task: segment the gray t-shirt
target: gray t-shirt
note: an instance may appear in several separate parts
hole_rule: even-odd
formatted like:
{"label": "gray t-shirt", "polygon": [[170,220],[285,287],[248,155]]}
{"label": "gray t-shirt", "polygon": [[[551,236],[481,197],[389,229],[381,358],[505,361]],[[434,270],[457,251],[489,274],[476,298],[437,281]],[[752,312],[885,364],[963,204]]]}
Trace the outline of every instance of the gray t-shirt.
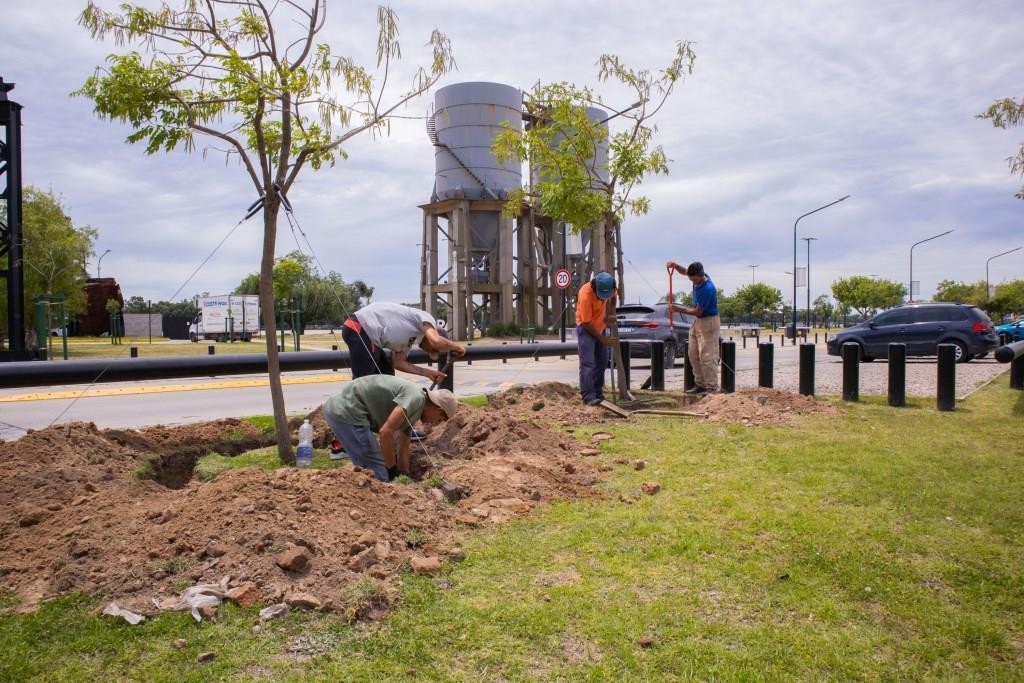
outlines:
{"label": "gray t-shirt", "polygon": [[405,352],[414,346],[418,345],[424,336],[423,323],[428,323],[436,327],[436,320],[424,311],[399,304],[381,302],[371,304],[356,311],[355,316],[372,343],[379,347],[385,348],[395,352]]}
{"label": "gray t-shirt", "polygon": [[323,406],[324,412],[340,422],[356,426],[368,426],[377,433],[397,405],[405,411],[408,421],[403,424],[403,431],[407,431],[420,419],[426,400],[426,396],[422,388],[411,382],[389,375],[370,375],[353,380],[342,387],[340,391],[328,399]]}

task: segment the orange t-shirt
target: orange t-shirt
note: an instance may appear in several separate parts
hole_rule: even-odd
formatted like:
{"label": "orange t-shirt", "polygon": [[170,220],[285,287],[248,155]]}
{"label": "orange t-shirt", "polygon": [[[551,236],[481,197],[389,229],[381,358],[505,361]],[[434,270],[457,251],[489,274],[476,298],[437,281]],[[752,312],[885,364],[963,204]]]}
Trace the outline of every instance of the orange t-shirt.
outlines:
{"label": "orange t-shirt", "polygon": [[588,282],[578,292],[576,308],[576,325],[590,323],[599,333],[603,333],[606,326],[605,321],[607,300],[603,300],[597,297],[594,287]]}

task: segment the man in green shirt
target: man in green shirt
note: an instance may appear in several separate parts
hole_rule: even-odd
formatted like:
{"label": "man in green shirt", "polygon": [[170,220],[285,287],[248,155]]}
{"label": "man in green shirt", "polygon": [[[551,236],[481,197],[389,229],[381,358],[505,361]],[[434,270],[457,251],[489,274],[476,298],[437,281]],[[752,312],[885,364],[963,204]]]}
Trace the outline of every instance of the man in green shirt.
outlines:
{"label": "man in green shirt", "polygon": [[445,390],[426,390],[409,381],[390,375],[368,375],[351,381],[324,403],[323,410],[326,421],[335,434],[344,444],[353,464],[373,471],[377,479],[388,482],[400,473],[408,474],[411,468],[409,434],[417,420],[427,424],[435,424],[445,421],[455,414],[458,403],[451,391]]}

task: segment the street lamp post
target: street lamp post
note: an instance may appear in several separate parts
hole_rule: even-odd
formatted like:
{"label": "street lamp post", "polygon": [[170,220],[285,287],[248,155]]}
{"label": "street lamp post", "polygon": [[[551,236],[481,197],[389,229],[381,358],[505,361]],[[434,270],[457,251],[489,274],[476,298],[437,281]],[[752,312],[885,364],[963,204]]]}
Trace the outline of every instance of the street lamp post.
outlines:
{"label": "street lamp post", "polygon": [[913,302],[913,249],[920,244],[927,242],[952,233],[955,229],[951,229],[947,231],[930,237],[915,243],[911,246],[909,263],[910,269],[910,273],[908,303]]}
{"label": "street lamp post", "polygon": [[811,241],[816,241],[818,238],[810,237],[800,238],[807,243],[807,260],[806,281],[807,297],[806,320],[808,328],[810,328],[811,324],[810,301],[811,303],[810,271],[810,251]]}
{"label": "street lamp post", "polygon": [[793,300],[793,337],[795,340],[797,321],[797,301],[796,297],[797,283],[797,226],[800,220],[808,216],[848,199],[850,195],[846,195],[832,202],[817,208],[798,217],[794,223],[793,232]]}
{"label": "street lamp post", "polygon": [[987,302],[990,298],[989,265],[991,261],[997,258],[1020,250],[1023,247],[1017,247],[1017,248],[1006,251],[989,258],[986,262],[986,300]]}
{"label": "street lamp post", "polygon": [[101,278],[101,264],[102,260],[107,254],[111,252],[111,249],[107,249],[99,258],[97,262],[97,279]]}
{"label": "street lamp post", "polygon": [[756,282],[755,276],[756,272],[756,268],[759,267],[759,264],[752,264],[747,266],[752,269],[752,284],[755,284]]}

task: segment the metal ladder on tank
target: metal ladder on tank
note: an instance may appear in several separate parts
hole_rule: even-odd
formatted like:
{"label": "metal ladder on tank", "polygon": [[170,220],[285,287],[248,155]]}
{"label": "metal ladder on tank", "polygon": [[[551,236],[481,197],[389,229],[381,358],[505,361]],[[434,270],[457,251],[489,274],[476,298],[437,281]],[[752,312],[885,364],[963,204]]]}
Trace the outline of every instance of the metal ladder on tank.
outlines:
{"label": "metal ladder on tank", "polygon": [[439,147],[447,151],[470,177],[493,199],[498,200],[499,198],[458,156],[448,145],[440,141],[438,137],[435,118],[434,114],[426,118],[426,128],[429,139],[434,146]]}

